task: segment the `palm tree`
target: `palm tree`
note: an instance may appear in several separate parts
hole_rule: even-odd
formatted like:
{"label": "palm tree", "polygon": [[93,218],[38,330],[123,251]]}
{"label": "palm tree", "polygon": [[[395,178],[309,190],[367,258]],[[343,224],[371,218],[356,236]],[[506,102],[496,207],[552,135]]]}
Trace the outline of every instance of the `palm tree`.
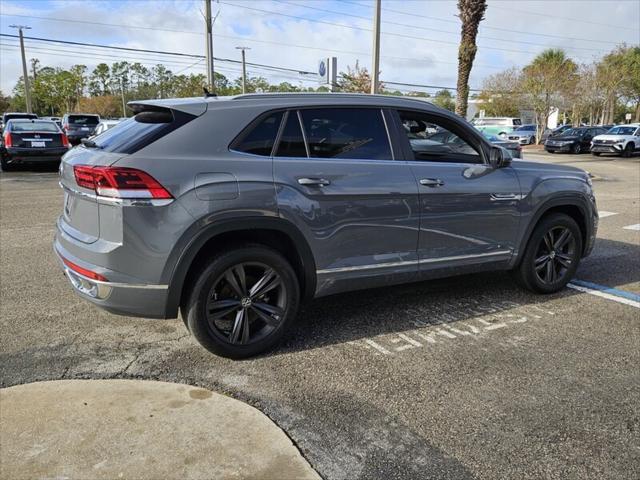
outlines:
{"label": "palm tree", "polygon": [[458,59],[458,75],[457,86],[456,113],[462,117],[466,117],[469,92],[469,78],[477,50],[476,39],[479,25],[482,20],[487,7],[486,0],[458,0],[458,4],[459,16],[462,22],[461,29],[461,41],[459,46]]}

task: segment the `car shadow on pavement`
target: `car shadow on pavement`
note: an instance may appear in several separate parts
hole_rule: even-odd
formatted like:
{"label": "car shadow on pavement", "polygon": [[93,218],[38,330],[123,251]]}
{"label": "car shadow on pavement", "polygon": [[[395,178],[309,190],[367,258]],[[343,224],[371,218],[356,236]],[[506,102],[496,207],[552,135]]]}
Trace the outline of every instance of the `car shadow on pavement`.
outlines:
{"label": "car shadow on pavement", "polygon": [[3,175],[21,172],[46,173],[53,173],[58,172],[60,162],[58,161],[56,162],[37,163],[18,165],[14,165],[11,171],[7,172],[0,170]]}
{"label": "car shadow on pavement", "polygon": [[[469,334],[492,329],[492,325],[508,321],[519,322],[554,314],[544,304],[560,298],[588,294],[567,288],[555,294],[539,295],[520,288],[508,272],[489,272],[339,294],[310,301],[302,306],[296,323],[284,344],[266,356],[320,348],[330,345],[367,340],[386,335],[415,331],[422,337],[442,325],[452,337],[458,324]],[[602,251],[584,260],[575,278],[615,288],[640,281],[640,246],[599,238],[596,248]]]}

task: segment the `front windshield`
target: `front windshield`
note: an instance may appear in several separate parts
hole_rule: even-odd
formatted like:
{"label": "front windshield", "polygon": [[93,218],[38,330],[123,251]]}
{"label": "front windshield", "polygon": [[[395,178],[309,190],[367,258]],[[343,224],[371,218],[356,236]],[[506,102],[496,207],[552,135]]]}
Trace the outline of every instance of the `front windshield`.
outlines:
{"label": "front windshield", "polygon": [[610,129],[607,133],[607,134],[616,135],[633,135],[633,134],[636,129],[636,127],[624,126],[618,126]]}

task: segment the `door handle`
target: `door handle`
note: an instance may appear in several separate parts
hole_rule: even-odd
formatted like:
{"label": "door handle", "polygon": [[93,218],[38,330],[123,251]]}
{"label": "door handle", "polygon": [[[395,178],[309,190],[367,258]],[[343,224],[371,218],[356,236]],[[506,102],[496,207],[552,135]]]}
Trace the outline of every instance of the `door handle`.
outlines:
{"label": "door handle", "polygon": [[301,185],[308,186],[317,186],[322,187],[330,185],[331,181],[321,178],[299,178],[297,182]]}
{"label": "door handle", "polygon": [[441,180],[441,179],[427,178],[426,179],[422,179],[419,181],[421,185],[431,187],[439,187],[444,185],[444,181]]}

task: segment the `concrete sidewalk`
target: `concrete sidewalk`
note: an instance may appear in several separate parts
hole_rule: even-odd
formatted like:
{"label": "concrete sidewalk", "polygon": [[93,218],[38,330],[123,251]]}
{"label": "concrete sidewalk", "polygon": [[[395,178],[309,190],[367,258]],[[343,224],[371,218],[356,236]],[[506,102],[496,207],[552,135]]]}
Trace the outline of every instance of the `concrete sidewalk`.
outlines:
{"label": "concrete sidewalk", "polygon": [[286,435],[266,416],[254,408],[237,400],[202,389],[185,385],[148,381],[120,380],[71,380],[27,384],[0,390],[0,477],[15,479],[53,478],[76,479],[296,479],[320,479]]}

